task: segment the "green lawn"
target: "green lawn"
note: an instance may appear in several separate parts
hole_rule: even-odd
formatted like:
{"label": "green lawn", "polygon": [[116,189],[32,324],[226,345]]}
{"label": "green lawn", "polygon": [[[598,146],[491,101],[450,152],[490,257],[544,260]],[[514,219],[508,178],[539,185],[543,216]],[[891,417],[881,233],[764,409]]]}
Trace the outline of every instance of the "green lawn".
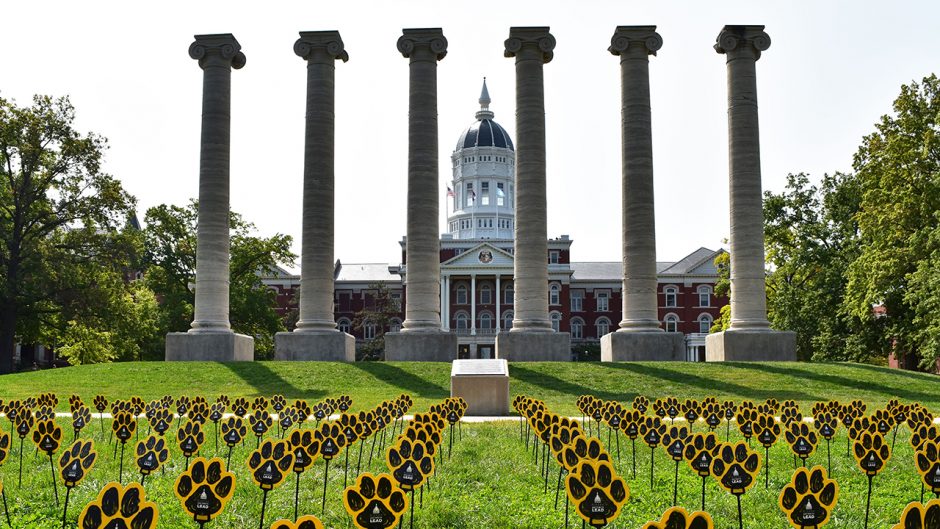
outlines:
{"label": "green lawn", "polygon": [[[934,376],[850,364],[548,364],[512,364],[512,394],[528,394],[544,399],[552,410],[576,416],[575,399],[586,392],[605,399],[630,400],[635,394],[700,398],[707,395],[760,401],[768,397],[798,400],[806,413],[815,400],[862,398],[869,403],[869,411],[892,398],[918,402],[940,412],[940,386]],[[60,410],[67,410],[66,396],[76,392],[89,403],[97,392],[112,398],[138,395],[147,400],[166,394],[252,396],[278,393],[311,401],[344,393],[353,395],[355,411],[405,392],[415,396],[415,412],[448,396],[449,364],[318,364],[290,363],[210,364],[106,364],[0,377],[0,398],[9,400],[52,390],[60,395]],[[538,529],[563,526],[564,512],[554,508],[554,485],[558,468],[553,465],[547,494],[530,449],[527,453],[516,423],[464,424],[462,440],[455,442],[453,455],[440,469],[415,516],[416,528],[515,528]],[[15,528],[49,529],[61,526],[61,508],[55,508],[48,459],[34,456],[35,449],[27,439],[23,459],[23,486],[17,484],[19,441],[15,436],[13,446],[0,474]],[[649,484],[650,448],[637,443],[637,477],[632,478],[630,441],[622,436],[617,470],[627,480],[631,494],[619,520],[609,527],[637,529],[670,506],[675,467],[661,447],[656,450],[653,491]],[[890,528],[906,504],[921,497],[906,428],[901,427],[890,463],[875,480],[869,528]],[[770,452],[770,486],[765,490],[762,480],[742,498],[746,528],[786,528],[776,497],[790,478],[794,463],[782,439]],[[867,481],[845,453],[845,431],[841,427],[832,446],[833,474],[842,489],[830,528],[855,529],[863,527]],[[255,444],[253,439],[234,450],[231,467],[239,479],[235,496],[222,516],[206,527],[250,529],[259,525],[261,492],[249,479],[246,461]],[[79,512],[106,482],[117,479],[118,463],[96,417],[82,436],[94,438],[100,457],[90,477],[70,494],[69,527],[74,527]],[[146,478],[147,496],[160,506],[160,528],[197,527],[183,512],[171,489],[185,463],[174,440],[166,473]],[[352,527],[341,503],[344,456],[330,466],[325,523],[328,528]],[[737,503],[708,478],[706,507],[714,516],[716,529],[737,528]],[[324,461],[319,461],[300,480],[301,513],[320,514]],[[292,517],[294,476],[268,497],[266,525],[281,517]],[[679,468],[678,503],[691,510],[699,506],[701,482],[683,462]],[[125,481],[140,478],[134,469],[130,443],[125,458]],[[225,447],[215,450],[211,423],[203,456],[225,455]],[[376,456],[371,465],[363,462],[363,471],[384,471],[384,459]],[[809,463],[826,465],[826,444],[821,445]],[[67,440],[72,440],[66,421],[60,418]],[[0,428],[10,432],[10,422],[0,418]],[[572,509],[571,528],[579,526]],[[617,461],[615,441],[609,448]],[[65,496],[59,482],[60,500]],[[606,428],[601,438],[607,444]]]}

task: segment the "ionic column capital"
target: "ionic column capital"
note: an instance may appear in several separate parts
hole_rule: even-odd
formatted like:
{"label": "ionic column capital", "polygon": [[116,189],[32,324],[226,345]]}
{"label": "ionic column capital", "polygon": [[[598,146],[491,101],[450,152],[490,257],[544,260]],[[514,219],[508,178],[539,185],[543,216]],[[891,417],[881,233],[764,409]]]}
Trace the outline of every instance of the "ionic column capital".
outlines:
{"label": "ionic column capital", "polygon": [[726,25],[718,35],[714,48],[719,54],[727,54],[729,59],[744,57],[759,59],[762,51],[766,51],[770,47],[771,39],[764,29],[764,25]]}
{"label": "ionic column capital", "polygon": [[649,55],[656,55],[656,52],[662,47],[663,43],[662,37],[655,30],[657,26],[618,26],[611,39],[611,44],[608,50],[611,54],[618,56],[640,56],[645,57]]}
{"label": "ionic column capital", "polygon": [[208,35],[194,35],[195,41],[189,46],[189,56],[198,61],[200,67],[204,69],[208,66],[225,66],[237,69],[242,68],[246,62],[246,57],[241,51],[241,46],[232,34],[212,34]]}
{"label": "ionic column capital", "polygon": [[541,59],[544,64],[551,61],[553,57],[553,51],[556,45],[556,41],[549,31],[550,27],[544,27],[511,27],[509,37],[504,43],[505,48],[504,56],[508,58],[515,57],[524,58],[523,55],[534,54]]}
{"label": "ionic column capital", "polygon": [[336,60],[348,61],[349,57],[345,49],[344,44],[338,31],[308,31],[299,33],[300,37],[295,43],[293,47],[295,54],[307,61],[314,62],[331,63]]}
{"label": "ionic column capital", "polygon": [[420,28],[416,29],[402,29],[403,35],[397,40],[397,48],[404,57],[412,59],[412,61],[419,60],[432,60],[437,61],[441,60],[446,56],[448,41],[444,36],[441,28]]}

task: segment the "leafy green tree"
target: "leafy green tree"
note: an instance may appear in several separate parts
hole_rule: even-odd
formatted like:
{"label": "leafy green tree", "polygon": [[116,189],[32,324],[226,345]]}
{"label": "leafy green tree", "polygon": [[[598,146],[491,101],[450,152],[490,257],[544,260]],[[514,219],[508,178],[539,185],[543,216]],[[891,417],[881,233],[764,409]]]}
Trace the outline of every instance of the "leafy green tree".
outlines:
{"label": "leafy green tree", "polygon": [[[714,287],[714,295],[717,297],[730,296],[730,253],[726,252],[722,252],[713,259],[718,273],[718,278]],[[719,317],[714,321],[712,326],[709,330],[710,333],[721,332],[728,329],[730,325],[730,303],[721,307]],[[727,239],[722,242],[727,244]]]}
{"label": "leafy green tree", "polygon": [[93,133],[83,135],[74,129],[75,111],[68,99],[36,96],[29,107],[19,107],[12,101],[0,97],[0,373],[12,372],[14,347],[17,341],[27,342],[39,339],[45,323],[51,319],[68,322],[59,315],[62,303],[85,307],[86,312],[99,305],[95,301],[105,296],[89,278],[100,274],[102,270],[115,271],[128,263],[127,241],[119,229],[133,210],[134,200],[115,179],[102,171],[101,164],[107,140]]}
{"label": "leafy green tree", "polygon": [[364,333],[366,326],[374,324],[376,331],[374,337],[357,348],[357,360],[383,360],[385,345],[384,338],[385,331],[391,327],[392,319],[400,316],[401,310],[399,302],[393,298],[387,285],[383,283],[374,283],[369,286],[369,290],[374,294],[367,295],[363,309],[355,314],[352,324],[354,328]]}
{"label": "leafy green tree", "polygon": [[[191,288],[195,284],[197,203],[192,200],[188,206],[161,205],[149,209],[145,217],[144,240],[144,260],[146,283],[160,298],[160,327],[163,333],[189,330],[193,316],[194,292]],[[261,273],[283,265],[290,266],[296,257],[290,250],[291,236],[279,234],[266,238],[254,235],[256,227],[234,212],[230,216],[231,240],[230,283],[230,322],[234,331],[255,337],[256,358],[269,358],[273,356],[273,334],[286,330],[284,320],[275,312],[275,294],[261,282]],[[164,354],[161,343],[159,348],[147,350],[144,357],[154,359],[162,359]]]}
{"label": "leafy green tree", "polygon": [[850,312],[860,319],[871,313],[873,305],[883,305],[885,313],[882,319],[885,333],[897,354],[920,353],[925,366],[935,362],[940,354],[936,339],[940,326],[940,315],[937,311],[938,257],[940,253],[937,233],[940,207],[940,80],[933,74],[918,83],[902,86],[900,95],[894,102],[892,115],[884,115],[876,125],[876,131],[865,137],[854,159],[853,165],[861,186],[861,201],[857,218],[861,235],[859,257],[849,266],[846,303]]}

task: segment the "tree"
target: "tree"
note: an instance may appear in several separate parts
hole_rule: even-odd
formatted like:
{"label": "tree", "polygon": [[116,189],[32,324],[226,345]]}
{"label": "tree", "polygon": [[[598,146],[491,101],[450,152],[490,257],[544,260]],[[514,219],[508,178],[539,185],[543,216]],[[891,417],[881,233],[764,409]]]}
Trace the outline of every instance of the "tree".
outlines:
{"label": "tree", "polygon": [[357,360],[383,360],[384,348],[384,334],[386,330],[391,328],[392,319],[400,315],[401,308],[399,302],[393,298],[387,286],[383,283],[374,283],[369,286],[369,291],[374,294],[365,294],[364,308],[355,314],[352,324],[354,328],[360,330],[365,335],[366,326],[374,326],[375,331],[374,336],[357,349]]}
{"label": "tree", "polygon": [[849,311],[859,319],[870,315],[874,305],[882,305],[884,310],[883,324],[885,335],[898,355],[920,354],[925,365],[934,364],[940,355],[937,339],[940,328],[937,287],[940,283],[940,236],[937,232],[940,218],[940,80],[933,74],[918,83],[903,86],[893,106],[894,114],[882,116],[873,133],[865,137],[854,158],[853,167],[860,182],[861,198],[857,219],[861,235],[859,257],[849,266],[846,293],[846,304]]}
{"label": "tree", "polygon": [[[714,295],[717,297],[730,296],[731,283],[730,282],[730,253],[726,252],[721,252],[713,261],[719,275],[714,287]],[[730,325],[730,303],[721,307],[719,318],[714,321],[712,326],[709,330],[710,334],[727,330]],[[727,239],[722,242],[727,244]]]}
{"label": "tree", "polygon": [[[231,237],[230,280],[230,321],[233,331],[255,337],[256,358],[269,358],[273,356],[273,335],[286,329],[285,323],[275,310],[275,294],[262,283],[260,274],[282,265],[292,265],[296,256],[290,250],[292,237],[278,233],[266,239],[253,234],[256,227],[232,211],[230,218]],[[188,330],[193,319],[194,291],[190,288],[195,284],[197,203],[192,200],[188,206],[161,205],[149,209],[145,215],[144,242],[144,261],[146,284],[160,296],[160,326],[163,333]],[[163,358],[162,342],[161,348],[147,351],[146,358]]]}
{"label": "tree", "polygon": [[93,133],[82,135],[73,126],[75,111],[68,99],[36,95],[30,107],[19,107],[12,101],[0,97],[0,255],[0,374],[12,371],[15,342],[38,338],[44,321],[60,312],[62,299],[98,295],[97,283],[85,283],[90,270],[115,270],[127,262],[126,241],[119,228],[132,212],[134,200],[113,177],[103,172],[101,166],[106,139]]}

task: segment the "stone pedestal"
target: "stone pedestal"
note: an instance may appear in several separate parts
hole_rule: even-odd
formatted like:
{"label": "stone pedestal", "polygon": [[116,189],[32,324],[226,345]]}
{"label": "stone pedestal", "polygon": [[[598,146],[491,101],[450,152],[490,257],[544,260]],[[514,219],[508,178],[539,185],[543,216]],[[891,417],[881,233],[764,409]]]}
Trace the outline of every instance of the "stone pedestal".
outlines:
{"label": "stone pedestal", "polygon": [[384,335],[385,345],[385,361],[432,361],[449,362],[456,359],[458,339],[456,334],[445,332],[389,332]]}
{"label": "stone pedestal", "polygon": [[685,360],[684,336],[680,333],[652,332],[647,333],[635,332],[613,332],[601,337],[601,360],[605,362],[634,361],[680,361]]}
{"label": "stone pedestal", "polygon": [[506,360],[455,360],[452,365],[451,380],[451,397],[462,397],[468,405],[465,415],[470,416],[505,416],[509,414],[510,403],[509,394],[509,381],[508,364]]}
{"label": "stone pedestal", "polygon": [[730,330],[722,332],[711,334],[706,337],[706,361],[796,361],[796,333],[791,331],[737,331]]}
{"label": "stone pedestal", "polygon": [[317,361],[355,362],[355,338],[348,334],[337,331],[327,331],[323,332],[280,332],[275,335],[275,360]]}
{"label": "stone pedestal", "polygon": [[496,338],[496,358],[514,362],[521,361],[571,361],[572,354],[571,349],[570,334],[558,332],[500,332]]}
{"label": "stone pedestal", "polygon": [[176,332],[167,334],[166,339],[165,357],[166,361],[210,361],[219,362],[242,361],[254,361],[254,339],[250,336],[228,332]]}

